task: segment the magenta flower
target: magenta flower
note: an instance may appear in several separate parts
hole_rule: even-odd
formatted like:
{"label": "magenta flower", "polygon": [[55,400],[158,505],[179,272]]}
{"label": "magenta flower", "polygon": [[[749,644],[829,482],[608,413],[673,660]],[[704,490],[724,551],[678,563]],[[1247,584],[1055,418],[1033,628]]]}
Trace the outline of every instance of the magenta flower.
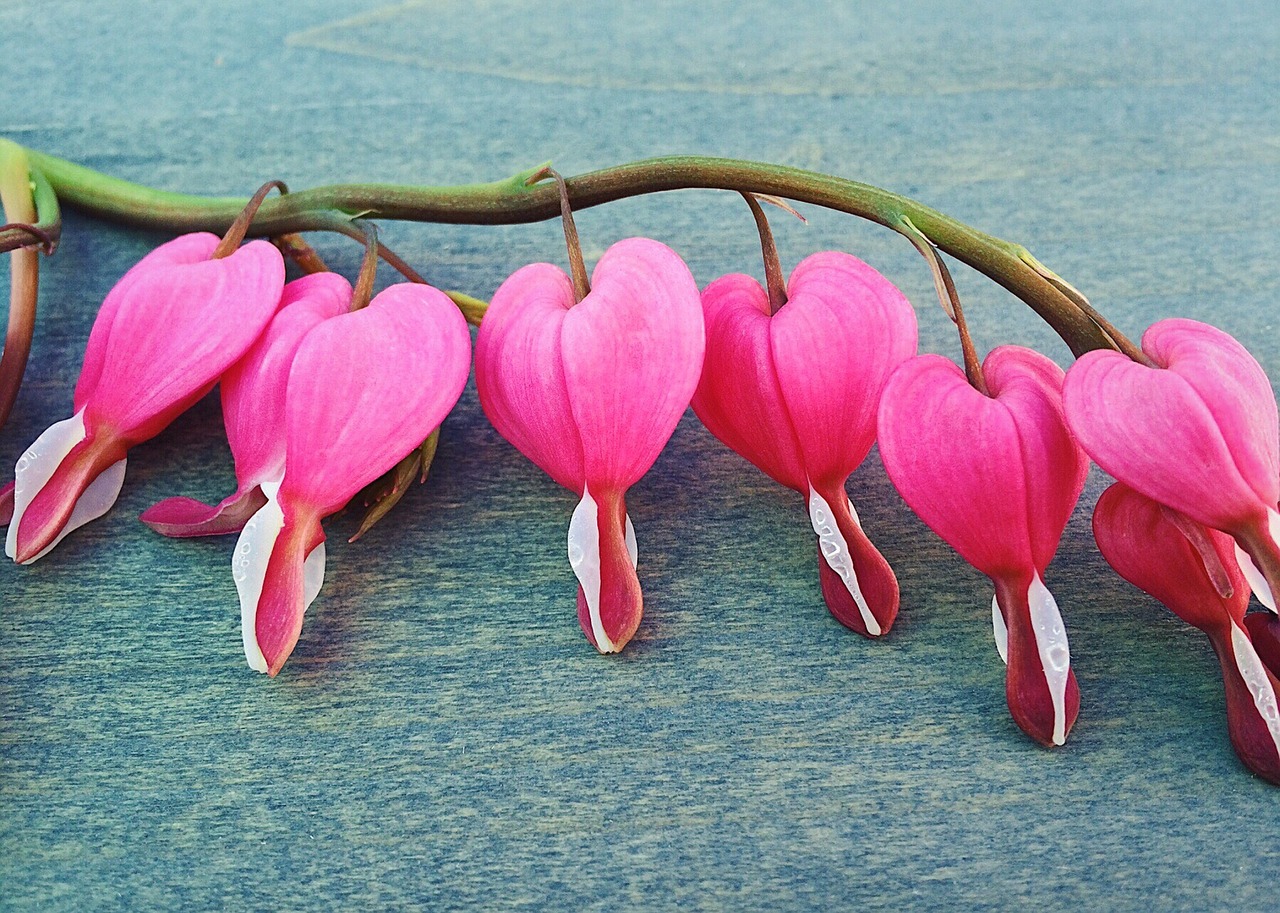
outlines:
{"label": "magenta flower", "polygon": [[642,613],[642,595],[636,571],[635,535],[625,507],[625,492],[651,467],[685,411],[698,380],[704,349],[704,330],[696,283],[678,254],[656,241],[636,237],[614,244],[598,262],[591,280],[592,290],[576,305],[573,285],[564,272],[551,264],[534,264],[517,271],[496,292],[477,336],[476,385],[484,411],[499,433],[560,484],[581,496],[568,529],[569,562],[579,582],[578,617],[587,639],[601,652],[619,652],[636,632]]}
{"label": "magenta flower", "polygon": [[879,439],[884,468],[909,506],[969,563],[991,578],[997,590],[991,613],[998,650],[1008,666],[1006,681],[1007,703],[1016,722],[1032,738],[1044,745],[1062,745],[1078,714],[1079,692],[1070,664],[1068,640],[1056,602],[1042,581],[1067,521],[1083,487],[1089,462],[1066,428],[1060,397],[1063,371],[1047,357],[1022,347],[1004,346],[991,351],[983,366],[989,397],[972,387],[955,363],[936,355],[919,356],[897,369],[885,388],[879,412]]}
{"label": "magenta flower", "polygon": [[334,273],[322,272],[303,277],[285,285],[276,316],[248,352],[220,378],[223,417],[237,475],[237,490],[214,507],[186,497],[167,498],[145,511],[139,519],[166,536],[183,537],[239,532],[251,516],[267,502],[263,487],[278,488],[284,473],[286,447],[285,430],[285,389],[294,356],[305,335],[322,321],[349,311],[353,291],[346,279]]}
{"label": "magenta flower", "polygon": [[[1101,496],[1093,514],[1094,535],[1103,556],[1122,577],[1155,597],[1184,620],[1208,634],[1220,662],[1225,687],[1229,734],[1235,751],[1249,769],[1270,782],[1280,783],[1280,683],[1263,663],[1245,625],[1250,592],[1242,572],[1235,566],[1232,538],[1202,526],[1139,493],[1123,483],[1115,483]],[[1274,617],[1269,613],[1249,617]]]}
{"label": "magenta flower", "polygon": [[1229,533],[1241,548],[1236,556],[1263,603],[1275,609],[1272,593],[1280,582],[1280,515],[1280,439],[1275,398],[1264,370],[1234,338],[1212,326],[1186,319],[1166,319],[1151,326],[1144,335],[1141,347],[1156,367],[1139,364],[1114,351],[1087,352],[1069,371],[1064,387],[1064,404],[1071,429],[1090,456],[1108,473],[1143,494],[1182,513],[1201,524]]}
{"label": "magenta flower", "polygon": [[772,314],[767,293],[753,277],[732,274],[716,280],[701,294],[707,329],[707,354],[692,406],[710,432],[777,481],[805,496],[812,525],[819,538],[819,569],[823,595],[831,612],[841,623],[865,635],[875,637],[890,629],[897,612],[900,593],[891,568],[863,531],[845,487],[848,478],[868,454],[875,439],[877,410],[881,392],[892,370],[916,353],[917,329],[913,309],[901,292],[873,268],[849,254],[830,252],[812,255],[799,264],[789,279],[786,304]]}
{"label": "magenta flower", "polygon": [[30,563],[45,554],[70,531],[106,512],[116,499],[123,481],[127,449],[152,437],[212,388],[218,377],[246,351],[267,324],[278,305],[285,277],[281,254],[269,242],[251,242],[223,259],[209,259],[220,240],[213,234],[184,235],[158,248],[133,267],[108,294],[92,329],[74,399],[74,416],[48,428],[19,460],[15,472],[14,511],[6,542],[6,554],[20,563]]}
{"label": "magenta flower", "polygon": [[367,308],[325,319],[304,335],[290,366],[282,403],[286,446],[283,476],[277,491],[269,481],[261,484],[269,501],[247,522],[238,540],[232,564],[241,604],[243,638],[247,661],[253,669],[275,676],[296,645],[306,608],[317,595],[323,578],[324,559],[322,519],[342,508],[360,489],[387,471],[438,427],[460,397],[470,368],[470,336],[461,313],[448,297],[430,286],[403,284],[384,289]]}

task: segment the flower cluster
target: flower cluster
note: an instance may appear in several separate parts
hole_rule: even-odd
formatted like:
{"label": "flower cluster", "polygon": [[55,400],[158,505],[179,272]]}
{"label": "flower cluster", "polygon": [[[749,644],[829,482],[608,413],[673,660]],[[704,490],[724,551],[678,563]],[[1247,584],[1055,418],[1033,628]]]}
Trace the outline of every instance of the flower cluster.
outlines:
{"label": "flower cluster", "polygon": [[[632,237],[608,249],[589,280],[578,256],[572,278],[548,263],[524,266],[498,288],[477,334],[475,361],[479,402],[497,431],[579,500],[568,523],[567,558],[578,583],[578,619],[587,638],[602,654],[623,650],[642,622],[637,542],[625,495],[653,464],[689,405],[714,436],[804,499],[818,541],[820,590],[835,619],[869,638],[889,632],[900,606],[897,578],[862,527],[845,485],[878,439],[886,472],[910,508],[993,584],[992,621],[1011,715],[1028,736],[1047,747],[1065,743],[1081,703],[1062,613],[1044,581],[1063,531],[1083,488],[1091,458],[1120,481],[1099,502],[1093,522],[1099,548],[1119,572],[1208,634],[1222,662],[1232,743],[1250,770],[1280,783],[1280,620],[1273,615],[1280,578],[1280,423],[1268,378],[1242,346],[1221,331],[1185,319],[1159,322],[1144,337],[1142,354],[1090,351],[1066,373],[1046,356],[1013,345],[994,349],[980,366],[961,320],[967,370],[937,355],[918,356],[915,314],[904,296],[873,268],[846,253],[826,252],[806,258],[783,284],[774,251],[769,291],[745,275],[724,276],[700,291],[681,257],[657,241]],[[135,266],[107,296],[90,336],[71,416],[44,432],[17,464],[6,550],[20,564],[37,560],[73,529],[109,510],[121,487],[127,449],[155,435],[218,382],[238,488],[217,506],[173,497],[145,511],[141,520],[167,536],[240,533],[232,563],[249,666],[274,675],[289,657],[324,574],[323,520],[432,436],[462,393],[472,358],[464,319],[448,296],[424,284],[393,285],[363,308],[344,278],[321,272],[285,284],[282,257],[273,245],[253,241],[224,256],[216,236],[195,233],[166,244]],[[1250,586],[1271,612],[1246,613]]]}
{"label": "flower cluster", "polygon": [[236,463],[238,491],[215,508],[184,498],[166,500],[145,512],[142,519],[162,534],[180,536],[241,532],[233,560],[247,661],[257,671],[277,673],[297,642],[304,612],[321,587],[324,558],[322,521],[428,437],[458,400],[470,369],[470,338],[463,318],[451,299],[427,285],[393,285],[365,307],[352,311],[352,289],[345,279],[328,273],[307,276],[286,285],[283,258],[269,242],[251,242],[225,257],[214,257],[218,237],[194,233],[165,244],[136,265],[110,292],[92,329],[74,399],[74,415],[46,430],[17,462],[6,551],[18,563],[34,562],[77,527],[107,512],[121,490],[127,449],[154,436],[220,381],[225,423]]}

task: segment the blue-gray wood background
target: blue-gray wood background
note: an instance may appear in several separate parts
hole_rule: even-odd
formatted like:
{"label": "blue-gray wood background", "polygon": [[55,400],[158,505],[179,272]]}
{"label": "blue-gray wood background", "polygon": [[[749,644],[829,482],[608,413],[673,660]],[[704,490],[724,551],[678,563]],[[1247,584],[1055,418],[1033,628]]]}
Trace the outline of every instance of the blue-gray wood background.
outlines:
{"label": "blue-gray wood background", "polygon": [[[331,519],[328,581],[280,678],[253,675],[242,658],[228,540],[169,542],[147,531],[135,514],[165,495],[223,496],[233,481],[216,399],[205,400],[155,441],[134,450],[118,507],[31,568],[0,566],[0,908],[11,910],[338,909],[1039,910],[1276,910],[1280,867],[1280,791],[1249,776],[1230,751],[1216,663],[1204,638],[1109,572],[1092,545],[1087,514],[1107,481],[1095,470],[1048,579],[1066,615],[1083,708],[1067,747],[1050,753],[1031,744],[1010,721],[990,629],[990,587],[903,507],[873,454],[849,485],[866,527],[897,570],[904,595],[892,635],[871,644],[829,618],[817,587],[815,543],[800,498],[769,481],[686,416],[660,460],[628,498],[640,542],[646,621],[622,657],[597,657],[578,629],[564,539],[573,499],[497,437],[470,387],[448,420],[432,476],[363,541],[347,546],[355,515]],[[879,183],[1030,248],[1131,334],[1169,314],[1210,320],[1239,336],[1280,380],[1280,27],[1272,3],[1104,2],[789,3],[725,0],[609,4],[545,0],[324,0],[307,4],[0,0],[0,135],[123,177],[175,190],[247,195],[269,177],[300,187],[343,180],[449,183],[495,179],[551,158],[567,174],[661,153],[700,152],[781,162]],[[61,251],[43,263],[40,319],[28,377],[0,450],[9,466],[44,426],[64,417],[97,303],[129,265],[164,238],[68,213]],[[737,195],[698,190],[618,203],[580,215],[588,260],[625,235],[651,235],[679,249],[702,284],[727,271],[761,272],[752,221]],[[436,283],[486,297],[520,264],[564,257],[557,223],[496,229],[385,224],[385,238]],[[805,208],[810,224],[774,217],[785,263],[829,247],[853,251],[898,281],[918,308],[922,350],[958,354],[922,261],[902,238],[854,219]],[[980,345],[1030,343],[1067,364],[1068,350],[1004,290],[961,267],[956,273]],[[351,276],[360,256],[352,241],[315,237],[329,262]]]}

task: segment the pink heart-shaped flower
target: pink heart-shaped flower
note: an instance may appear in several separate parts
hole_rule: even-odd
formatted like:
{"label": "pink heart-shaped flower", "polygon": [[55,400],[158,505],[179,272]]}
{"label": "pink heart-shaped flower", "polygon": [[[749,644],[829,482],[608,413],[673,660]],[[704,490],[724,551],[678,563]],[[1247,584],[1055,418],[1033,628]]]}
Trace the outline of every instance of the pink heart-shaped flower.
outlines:
{"label": "pink heart-shaped flower", "polygon": [[922,355],[902,365],[891,378],[882,397],[878,424],[881,455],[890,478],[909,506],[968,562],[993,579],[997,590],[993,614],[998,648],[1008,664],[1006,697],[1018,726],[1043,745],[1062,744],[1078,713],[1079,693],[1070,664],[1066,634],[1059,611],[1042,579],[1087,476],[1088,459],[1067,430],[1060,399],[1063,370],[1042,354],[1013,345],[993,349],[982,366],[990,396],[975,390],[955,363],[936,355]]}
{"label": "pink heart-shaped flower", "polygon": [[864,533],[844,489],[849,475],[863,462],[875,439],[875,421],[881,392],[892,370],[916,352],[917,332],[914,312],[902,293],[869,265],[845,253],[829,252],[809,256],[791,273],[786,304],[771,316],[768,295],[754,278],[739,274],[718,278],[701,295],[707,326],[707,354],[693,406],[701,421],[721,440],[776,480],[805,496],[819,544],[819,566],[824,598],[837,620],[865,635],[877,636],[890,629],[898,608],[898,586],[890,567]]}
{"label": "pink heart-shaped flower", "polygon": [[579,622],[591,643],[602,652],[619,651],[633,635],[641,618],[642,598],[637,576],[634,537],[625,507],[625,493],[653,464],[687,407],[701,368],[705,338],[696,284],[680,256],[656,241],[636,237],[613,244],[593,271],[590,293],[576,305],[571,281],[559,268],[536,263],[518,270],[495,293],[476,340],[476,384],[482,407],[497,430],[553,479],[582,498],[570,524],[569,557],[580,583],[578,604]]}

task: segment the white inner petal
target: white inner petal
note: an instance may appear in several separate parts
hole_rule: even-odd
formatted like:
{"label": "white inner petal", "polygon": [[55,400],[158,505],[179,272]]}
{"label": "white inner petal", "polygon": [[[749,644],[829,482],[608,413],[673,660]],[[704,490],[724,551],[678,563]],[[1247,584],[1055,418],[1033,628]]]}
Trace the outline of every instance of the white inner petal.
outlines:
{"label": "white inner petal", "polygon": [[1273,611],[1276,611],[1276,603],[1265,578],[1254,563],[1250,555],[1237,543],[1234,547],[1234,552],[1237,564],[1251,589],[1262,604]]}
{"label": "white inner petal", "polygon": [[305,560],[304,567],[304,612],[316,600],[323,583],[326,557],[325,544],[322,542],[311,551]]}
{"label": "white inner petal", "polygon": [[270,499],[249,520],[241,531],[232,557],[232,571],[240,602],[242,637],[246,660],[251,669],[263,673],[268,672],[268,665],[256,639],[256,616],[269,559],[284,522],[282,509],[274,499]]}
{"label": "white inner petal", "polygon": [[598,519],[598,507],[585,485],[583,496],[572,515],[567,537],[568,557],[572,568],[582,588],[587,603],[592,631],[597,648],[602,653],[617,652],[617,648],[605,633],[600,615],[600,601],[601,579]]}
{"label": "white inner petal", "polygon": [[[241,606],[242,639],[248,665],[256,671],[266,673],[268,665],[256,639],[256,618],[269,560],[284,523],[283,510],[273,496],[269,497],[267,503],[254,514],[242,529],[232,559],[232,570]],[[322,541],[307,556],[304,563],[304,612],[316,600],[323,583],[326,555],[325,546]],[[272,495],[278,491],[278,482],[272,486]]]}
{"label": "white inner petal", "polygon": [[[1277,603],[1264,576],[1246,551],[1237,543],[1234,547],[1236,560],[1251,589],[1262,604],[1273,612],[1277,612]],[[1268,531],[1274,543],[1280,548],[1280,513],[1272,509],[1268,509],[1269,520]]]}
{"label": "white inner petal", "polygon": [[1253,698],[1255,706],[1267,727],[1280,756],[1280,709],[1275,692],[1270,682],[1265,668],[1246,633],[1233,622],[1231,635],[1235,662],[1245,684]]}
{"label": "white inner petal", "polygon": [[993,596],[992,605],[992,612],[993,634],[998,653],[1004,664],[1008,665],[1008,630],[998,603],[998,596]]}
{"label": "white inner petal", "polygon": [[[47,483],[57,468],[71,451],[86,435],[82,410],[71,418],[58,422],[46,429],[18,460],[15,469],[14,509],[6,537],[6,555],[12,559],[16,555],[18,529],[25,511],[37,494]],[[95,478],[77,500],[70,517],[55,539],[44,549],[25,563],[29,564],[42,557],[58,544],[67,534],[106,513],[117,499],[122,486],[125,472],[125,460],[121,459]]]}
{"label": "white inner petal", "polygon": [[638,547],[633,525],[629,515],[625,515],[625,543],[633,569],[638,568]]}
{"label": "white inner petal", "polygon": [[[808,505],[812,528],[819,538],[820,550],[829,567],[838,575],[853,598],[869,634],[876,637],[883,631],[862,594],[848,546],[836,523],[832,510],[827,501],[810,486]],[[854,512],[855,523],[858,518]]]}
{"label": "white inner petal", "polygon": [[1055,745],[1065,744],[1066,712],[1066,690],[1070,666],[1069,647],[1064,625],[1056,601],[1036,573],[1029,588],[1028,597],[1032,627],[1054,709],[1055,720],[1052,740]]}

